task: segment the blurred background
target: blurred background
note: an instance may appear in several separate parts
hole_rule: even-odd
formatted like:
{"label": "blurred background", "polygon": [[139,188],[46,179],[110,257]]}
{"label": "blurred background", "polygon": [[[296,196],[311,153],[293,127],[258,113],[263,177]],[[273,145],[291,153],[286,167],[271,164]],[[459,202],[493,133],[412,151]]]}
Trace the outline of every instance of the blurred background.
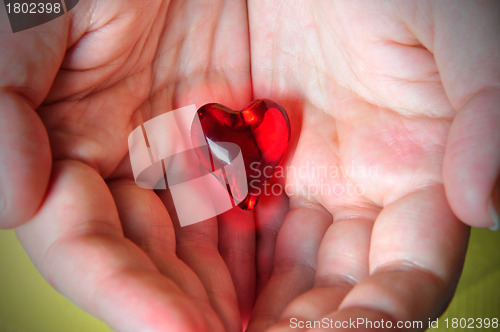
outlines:
{"label": "blurred background", "polygon": [[[111,331],[106,325],[78,308],[67,299],[55,291],[40,275],[19,243],[14,231],[0,231],[0,332],[104,332]],[[440,327],[429,330],[436,331],[457,331],[457,329],[445,328],[443,321],[446,317],[451,318],[500,318],[500,232],[493,232],[475,228],[472,232],[463,274],[454,298],[445,314],[439,319]]]}

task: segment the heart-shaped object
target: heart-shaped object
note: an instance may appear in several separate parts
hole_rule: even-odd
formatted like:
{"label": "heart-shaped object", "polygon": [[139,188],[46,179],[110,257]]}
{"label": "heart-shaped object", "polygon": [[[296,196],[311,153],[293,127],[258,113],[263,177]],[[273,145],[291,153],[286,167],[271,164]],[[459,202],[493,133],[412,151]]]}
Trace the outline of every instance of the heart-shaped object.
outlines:
{"label": "heart-shaped object", "polygon": [[216,103],[207,104],[198,109],[197,113],[201,125],[202,133],[195,129],[201,126],[193,126],[192,139],[195,146],[208,146],[207,153],[197,152],[203,167],[212,172],[218,169],[222,169],[234,161],[239,153],[242,154],[246,176],[246,184],[233,180],[239,178],[233,174],[226,174],[226,179],[220,179],[227,184],[229,194],[242,210],[252,210],[255,206],[267,180],[271,178],[286,152],[290,136],[290,126],[288,117],[283,107],[273,101],[266,99],[260,99],[254,101],[241,111],[235,111]]}

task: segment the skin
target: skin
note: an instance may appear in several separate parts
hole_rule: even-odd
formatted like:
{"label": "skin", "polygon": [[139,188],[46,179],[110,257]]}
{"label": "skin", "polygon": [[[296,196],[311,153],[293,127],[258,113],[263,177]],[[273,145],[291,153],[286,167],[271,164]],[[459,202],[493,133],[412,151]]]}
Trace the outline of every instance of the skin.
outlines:
{"label": "skin", "polygon": [[[0,37],[2,47],[0,85],[0,141],[0,226],[17,228],[18,237],[41,273],[56,289],[118,331],[236,331],[289,330],[289,318],[345,320],[362,316],[375,320],[424,320],[439,316],[451,298],[461,270],[468,239],[468,225],[484,227],[492,226],[487,207],[500,169],[498,122],[500,45],[496,31],[500,31],[499,8],[494,2],[327,2],[202,1],[83,1],[68,15],[37,28],[15,34],[3,32]],[[293,134],[284,167],[310,169],[321,166],[340,172],[334,175],[309,172],[276,178],[274,183],[286,186],[288,195],[265,195],[252,213],[233,210],[199,224],[179,229],[168,215],[168,196],[135,186],[131,173],[127,143],[128,134],[145,120],[181,106],[217,101],[237,110],[256,97],[278,100],[289,112]],[[1,31],[10,31],[6,19],[2,18]]]}

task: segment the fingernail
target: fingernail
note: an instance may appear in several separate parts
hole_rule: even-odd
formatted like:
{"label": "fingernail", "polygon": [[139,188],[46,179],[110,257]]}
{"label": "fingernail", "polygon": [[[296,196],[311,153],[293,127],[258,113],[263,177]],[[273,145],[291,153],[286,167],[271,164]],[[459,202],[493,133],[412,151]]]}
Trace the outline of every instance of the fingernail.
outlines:
{"label": "fingernail", "polygon": [[497,183],[494,188],[493,194],[488,206],[490,215],[492,220],[492,225],[489,229],[493,231],[498,231],[500,227],[499,228],[500,200],[500,181],[497,181]]}

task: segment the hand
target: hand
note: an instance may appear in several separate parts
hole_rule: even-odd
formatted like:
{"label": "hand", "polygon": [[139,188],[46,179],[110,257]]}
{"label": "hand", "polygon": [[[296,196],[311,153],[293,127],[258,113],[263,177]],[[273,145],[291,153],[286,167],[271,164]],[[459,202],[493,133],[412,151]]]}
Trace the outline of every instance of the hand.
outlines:
{"label": "hand", "polygon": [[[335,39],[343,36],[329,26],[318,38],[313,25],[305,28],[315,39],[291,33],[296,22],[287,20],[309,11],[287,6],[281,26],[268,40],[265,30],[274,26],[273,9],[250,3],[252,78],[251,82],[244,5],[207,5],[215,14],[208,15],[192,2],[180,6],[148,2],[138,13],[135,5],[101,5],[92,7],[94,12],[80,8],[70,26],[57,30],[55,23],[43,29],[69,32],[42,42],[43,34],[25,34],[23,44],[9,36],[8,45],[21,45],[3,58],[8,63],[18,62],[24,74],[30,59],[18,60],[19,54],[30,55],[23,47],[44,43],[42,59],[31,60],[42,69],[26,81],[15,81],[23,75],[2,78],[9,94],[3,97],[9,128],[19,128],[15,132],[1,131],[16,157],[9,157],[2,175],[2,196],[9,199],[3,218],[5,226],[15,226],[30,218],[44,197],[51,164],[45,125],[55,161],[47,194],[37,215],[18,231],[21,240],[43,274],[61,291],[118,330],[135,330],[146,325],[171,330],[238,329],[240,317],[234,306],[238,297],[243,314],[251,307],[253,254],[258,255],[258,289],[263,288],[256,305],[250,330],[271,325],[290,301],[281,318],[295,314],[303,316],[305,305],[311,298],[319,309],[310,313],[313,317],[329,314],[336,318],[364,314],[355,307],[369,308],[370,317],[417,318],[437,315],[457,277],[465,248],[466,231],[450,212],[441,186],[440,167],[447,128],[453,117],[448,102],[434,105],[440,121],[410,116],[400,116],[390,109],[418,112],[418,108],[387,103],[382,93],[371,95],[362,89],[366,84],[327,64],[332,59],[319,56],[321,48],[329,48],[329,30]],[[143,120],[178,106],[216,100],[237,108],[255,96],[285,101],[294,120],[297,144],[286,165],[298,168],[308,160],[330,168],[372,166],[379,172],[374,180],[358,174],[321,178],[287,178],[287,185],[294,189],[285,225],[280,228],[282,216],[287,210],[285,198],[264,199],[256,213],[258,241],[255,249],[255,234],[246,227],[235,227],[233,220],[243,218],[240,225],[253,225],[252,215],[233,217],[236,210],[194,227],[174,231],[162,201],[153,193],[141,190],[134,185],[127,166],[126,135]],[[320,183],[339,189],[358,184],[364,195],[310,194],[306,185]],[[377,307],[372,295],[380,289],[388,307]],[[34,115],[56,73],[56,79],[39,112],[44,124]],[[417,282],[429,292],[408,295]],[[300,48],[317,41],[320,46],[303,53]],[[354,68],[363,68],[352,55],[347,61]],[[34,132],[34,144],[25,140],[26,131]],[[425,221],[415,219],[422,210],[427,212]],[[379,285],[398,285],[398,292]],[[339,58],[340,49],[333,47],[331,54]],[[292,44],[300,46],[296,52],[287,52]],[[497,133],[489,132],[483,137],[494,138]],[[372,85],[380,87],[379,80],[372,78]],[[487,167],[494,171],[497,164],[490,162]],[[65,54],[67,39],[72,48]],[[57,69],[64,56],[63,71]],[[277,241],[273,230],[281,229]],[[265,50],[278,50],[270,57]],[[215,13],[225,13],[218,22]],[[33,190],[21,191],[28,183]],[[302,236],[293,235],[299,226]],[[315,10],[326,15],[333,11]],[[371,116],[381,123],[369,122]],[[427,90],[436,91],[435,83]],[[366,288],[373,289],[369,297]]]}
{"label": "hand", "polygon": [[84,309],[120,331],[138,331],[148,328],[159,331],[241,331],[241,320],[235,291],[229,270],[218,250],[217,223],[215,219],[198,225],[187,232],[181,229],[176,232],[164,205],[154,192],[138,188],[133,181],[128,154],[127,136],[140,123],[166,111],[194,103],[198,105],[215,100],[235,107],[233,97],[246,104],[251,98],[246,7],[241,2],[205,1],[83,1],[65,17],[34,29],[16,34],[11,33],[6,20],[2,20],[2,44],[1,68],[7,68],[0,77],[2,119],[1,124],[1,197],[6,201],[0,218],[3,227],[19,226],[16,233],[40,272],[54,287]]}
{"label": "hand", "polygon": [[306,321],[326,318],[343,322],[363,316],[374,322],[382,320],[404,321],[421,320],[425,329],[429,318],[435,318],[443,311],[451,297],[461,269],[468,231],[452,212],[468,224],[485,227],[491,222],[487,207],[500,166],[500,135],[494,126],[500,122],[498,81],[500,48],[496,34],[500,20],[498,6],[492,3],[476,3],[420,2],[416,3],[384,2],[307,2],[286,6],[276,6],[276,2],[254,1],[249,6],[254,96],[269,96],[277,100],[295,100],[288,108],[302,121],[293,132],[301,131],[288,164],[291,176],[286,177],[286,185],[293,193],[290,198],[291,209],[277,235],[273,274],[256,303],[249,331],[258,331],[273,324],[272,331],[289,330],[293,319]]}

